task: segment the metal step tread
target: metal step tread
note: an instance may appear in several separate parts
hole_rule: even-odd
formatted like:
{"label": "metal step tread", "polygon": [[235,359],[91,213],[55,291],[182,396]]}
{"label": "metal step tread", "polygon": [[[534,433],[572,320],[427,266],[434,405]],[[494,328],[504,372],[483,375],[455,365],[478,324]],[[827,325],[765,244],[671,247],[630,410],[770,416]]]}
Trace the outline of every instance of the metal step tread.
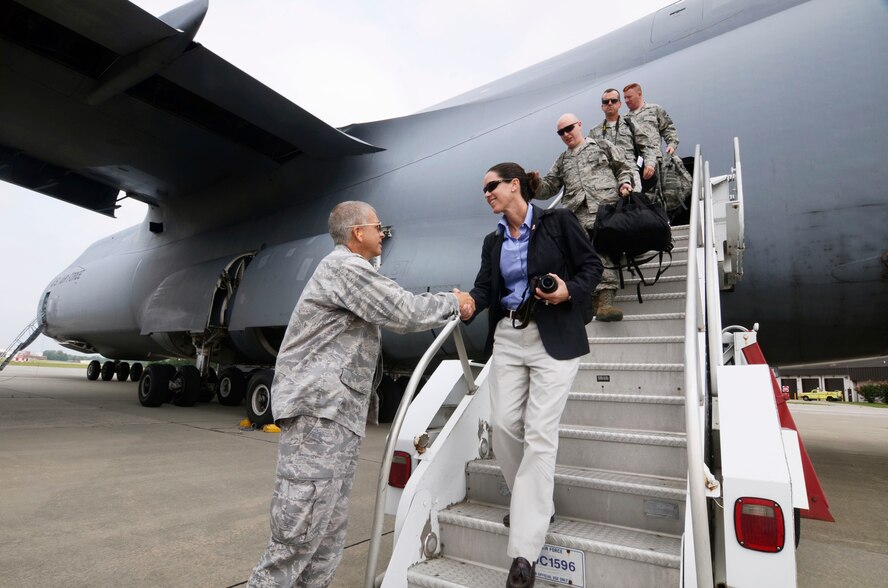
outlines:
{"label": "metal step tread", "polygon": [[645,314],[624,314],[622,321],[660,320],[668,320],[685,319],[685,312],[680,312],[678,313],[667,313]]}
{"label": "metal step tread", "polygon": [[[548,544],[672,568],[679,568],[681,543],[680,536],[653,533],[635,529],[556,517],[555,522],[550,525],[545,542]],[[484,504],[463,502],[438,512],[439,523],[463,527],[494,534],[507,535],[509,531],[502,523],[503,516],[508,513],[508,509]]]}
{"label": "metal step tread", "polygon": [[658,395],[603,393],[584,392],[570,392],[568,396],[568,400],[596,402],[609,402],[630,403],[653,404],[684,405],[685,397],[682,395]]}
{"label": "metal step tread", "polygon": [[[565,465],[555,465],[555,484],[565,486],[588,488],[681,501],[686,499],[686,481],[678,478],[660,477]],[[475,460],[467,464],[467,473],[502,476],[497,460]]]}
{"label": "metal step tread", "polygon": [[578,369],[583,370],[602,371],[606,370],[615,371],[668,371],[675,372],[684,371],[684,363],[605,363],[581,362]]}
{"label": "metal step tread", "polygon": [[[685,300],[685,292],[676,292],[674,293],[661,293],[643,294],[643,300],[646,302],[656,300]],[[630,294],[620,295],[615,296],[615,301],[620,302],[633,302],[637,301],[637,297],[635,293]]]}
{"label": "metal step tread", "polygon": [[648,337],[588,337],[589,345],[608,344],[640,344],[653,343],[657,344],[684,343],[684,336],[650,336]]}
{"label": "metal step tread", "polygon": [[686,434],[678,433],[654,431],[644,431],[621,429],[617,430],[599,427],[592,427],[572,425],[559,425],[559,436],[564,437],[587,440],[673,447],[686,447]]}
{"label": "metal step tread", "polygon": [[[502,569],[489,567],[479,564],[446,557],[442,557],[421,562],[411,567],[407,572],[408,586],[419,588],[486,588],[503,586],[507,580],[508,572]],[[533,586],[545,588],[551,587],[556,588],[559,584],[554,584],[537,579]]]}
{"label": "metal step tread", "polygon": [[[686,274],[671,274],[667,275],[662,275],[657,283],[676,282],[686,282],[687,278]],[[641,282],[641,278],[628,276],[624,276],[624,286],[635,285]],[[650,280],[650,278],[646,276],[646,280]]]}

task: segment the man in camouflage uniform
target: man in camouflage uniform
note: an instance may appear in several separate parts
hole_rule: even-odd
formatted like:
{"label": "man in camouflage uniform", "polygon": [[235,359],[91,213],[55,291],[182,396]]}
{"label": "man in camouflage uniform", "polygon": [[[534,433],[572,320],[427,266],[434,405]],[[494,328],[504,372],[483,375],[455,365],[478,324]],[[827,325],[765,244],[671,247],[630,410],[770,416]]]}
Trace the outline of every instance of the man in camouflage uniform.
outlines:
{"label": "man in camouflage uniform", "polygon": [[276,483],[271,503],[271,539],[249,579],[249,587],[328,587],[342,556],[347,520],[348,503],[369,406],[376,395],[371,385],[380,348],[380,327],[400,333],[438,328],[457,316],[470,317],[475,305],[467,293],[411,294],[375,270],[369,260],[381,254],[383,234],[375,210],[364,202],[343,202],[331,212],[327,226],[336,246],[319,264],[304,289],[289,322],[278,356],[272,390],[272,410],[280,429]]}
{"label": "man in camouflage uniform", "polygon": [[[651,142],[643,130],[637,129],[631,121],[621,117],[619,111],[622,105],[619,90],[610,88],[603,92],[601,100],[601,108],[605,115],[605,120],[590,131],[589,136],[593,138],[602,138],[609,141],[624,151],[626,161],[631,167],[633,175],[633,191],[642,192],[642,181],[638,170],[644,155],[650,151]],[[643,163],[643,170],[652,174],[655,170],[656,160]]]}
{"label": "man in camouflage uniform", "polygon": [[[624,87],[623,93],[626,104],[630,110],[626,117],[634,123],[636,131],[641,131],[649,140],[647,153],[643,156],[646,163],[658,162],[662,159],[661,146],[661,141],[666,141],[666,152],[670,155],[674,154],[680,141],[673,122],[667,112],[660,105],[644,102],[641,86],[635,82]],[[648,179],[654,175],[653,167],[649,170],[646,166],[642,173],[643,179]]]}
{"label": "man in camouflage uniform", "polygon": [[[599,204],[615,203],[619,196],[627,196],[632,190],[632,169],[626,161],[626,157],[620,148],[605,139],[584,137],[582,123],[576,115],[568,113],[561,116],[556,123],[556,131],[567,148],[556,160],[542,181],[535,195],[536,199],[547,199],[564,188],[562,204],[573,212],[590,235],[593,228]],[[605,264],[602,278],[594,294],[596,319],[600,321],[618,321],[622,319],[622,311],[613,305],[618,283],[616,271]]]}

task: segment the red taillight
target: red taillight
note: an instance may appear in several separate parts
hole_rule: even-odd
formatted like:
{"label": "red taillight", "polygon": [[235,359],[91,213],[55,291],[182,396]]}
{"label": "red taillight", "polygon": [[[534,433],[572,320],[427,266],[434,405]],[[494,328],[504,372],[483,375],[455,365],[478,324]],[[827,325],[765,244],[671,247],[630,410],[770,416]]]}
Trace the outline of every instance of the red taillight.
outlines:
{"label": "red taillight", "polygon": [[785,540],[784,519],[780,505],[772,500],[757,498],[743,497],[736,500],[734,511],[734,520],[736,539],[740,544],[748,549],[765,552],[778,552],[783,549]]}
{"label": "red taillight", "polygon": [[388,485],[399,488],[404,488],[409,480],[411,473],[412,460],[410,455],[406,452],[400,451],[395,451],[393,455],[389,476]]}

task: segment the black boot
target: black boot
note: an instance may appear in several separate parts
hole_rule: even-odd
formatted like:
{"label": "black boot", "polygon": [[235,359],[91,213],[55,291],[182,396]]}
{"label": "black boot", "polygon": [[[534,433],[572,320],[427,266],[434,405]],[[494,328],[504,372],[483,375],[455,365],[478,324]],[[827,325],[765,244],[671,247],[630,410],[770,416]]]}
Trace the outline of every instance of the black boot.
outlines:
{"label": "black boot", "polygon": [[524,557],[517,557],[512,562],[507,579],[506,588],[533,588],[535,581],[535,562],[532,566]]}

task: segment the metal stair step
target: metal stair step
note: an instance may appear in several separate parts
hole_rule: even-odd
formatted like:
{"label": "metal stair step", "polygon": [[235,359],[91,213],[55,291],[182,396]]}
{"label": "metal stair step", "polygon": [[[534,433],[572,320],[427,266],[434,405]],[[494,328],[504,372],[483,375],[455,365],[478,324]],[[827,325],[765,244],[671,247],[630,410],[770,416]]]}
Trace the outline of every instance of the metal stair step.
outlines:
{"label": "metal stair step", "polygon": [[[676,292],[685,292],[687,278],[685,274],[674,274],[670,271],[661,277],[657,283],[650,286],[646,286],[642,285],[641,290],[643,299],[649,293]],[[618,294],[631,294],[636,292],[636,286],[641,280],[624,271],[624,289],[618,290]],[[646,280],[648,277],[653,278],[653,275],[649,276],[646,275]]]}
{"label": "metal stair step", "polygon": [[[681,538],[673,535],[650,533],[634,529],[557,517],[546,535],[546,544],[583,551],[587,586],[626,586],[627,582],[639,586],[678,586]],[[472,503],[460,503],[438,513],[443,555],[447,558],[466,561],[507,570],[512,560],[506,554],[509,530],[502,525],[502,518],[509,510],[496,506]]]}
{"label": "metal stair step", "polygon": [[561,425],[571,425],[619,428],[681,433],[685,431],[684,396],[651,395],[627,393],[607,393],[571,392],[561,419]]}
{"label": "metal stair step", "polygon": [[685,308],[685,292],[648,293],[643,286],[642,291],[642,303],[638,302],[637,294],[634,288],[620,290],[615,299],[615,304],[625,312],[631,314],[648,313],[655,314],[684,312]]}
{"label": "metal stair step", "polygon": [[[506,569],[494,568],[469,562],[444,557],[424,561],[411,567],[407,573],[408,588],[489,588],[494,586],[498,587],[506,584],[508,573]],[[535,580],[534,587],[556,587],[560,585],[547,582]]]}
{"label": "metal stair step", "polygon": [[594,320],[587,325],[586,332],[591,337],[608,337],[671,336],[684,334],[684,312],[641,314],[628,314],[624,312],[623,320],[614,322],[603,322]]}
{"label": "metal stair step", "polygon": [[608,393],[612,394],[681,395],[684,381],[684,365],[680,363],[613,363],[585,362],[581,360],[572,390],[578,392]]}
{"label": "metal stair step", "polygon": [[[684,433],[618,429],[569,425],[560,425],[557,464],[614,471],[624,471],[638,474],[679,478],[686,476],[687,468],[686,439]],[[494,438],[494,453],[497,447]]]}
{"label": "metal stair step", "polygon": [[590,354],[584,357],[583,362],[587,359],[605,363],[627,362],[641,358],[651,361],[667,363],[678,363],[684,361],[684,337],[677,336],[645,337],[589,337]]}
{"label": "metal stair step", "polygon": [[[655,477],[562,465],[556,465],[554,499],[556,516],[635,528],[648,531],[679,535],[683,532],[686,483],[685,479]],[[509,507],[510,496],[498,462],[494,460],[476,460],[467,464],[467,500]]]}

